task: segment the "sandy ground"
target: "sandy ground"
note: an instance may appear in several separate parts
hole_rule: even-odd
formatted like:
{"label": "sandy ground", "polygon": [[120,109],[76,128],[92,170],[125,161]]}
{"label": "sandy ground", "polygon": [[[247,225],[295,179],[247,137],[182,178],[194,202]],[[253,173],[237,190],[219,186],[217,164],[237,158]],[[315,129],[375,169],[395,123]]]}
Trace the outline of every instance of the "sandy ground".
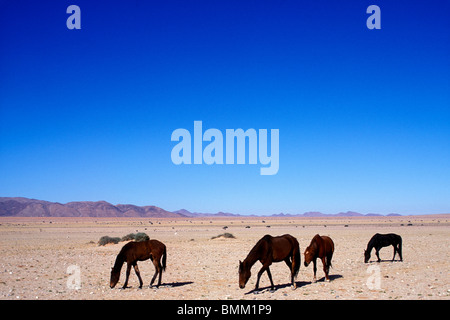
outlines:
{"label": "sandy ground", "polygon": [[[0,299],[162,299],[166,300],[227,299],[237,300],[284,299],[450,299],[449,259],[450,229],[450,215],[433,216],[342,218],[311,219],[301,218],[246,218],[148,219],[53,218],[0,218]],[[252,276],[244,289],[238,288],[238,261],[243,260],[254,245],[264,234],[279,235],[289,233],[298,239],[302,254],[315,234],[328,235],[335,241],[335,251],[330,272],[332,282],[323,282],[322,262],[318,261],[318,282],[311,283],[313,275],[312,264],[307,268],[302,264],[297,280],[297,289],[293,290],[289,285],[289,270],[283,262],[272,264],[271,269],[276,289],[273,293],[267,289],[270,284],[266,274],[261,277],[260,290],[256,295],[253,291],[260,262],[256,263],[252,269]],[[114,290],[109,288],[110,270],[117,254],[125,242],[114,245],[98,246],[97,241],[103,236],[120,237],[135,232],[145,232],[152,238],[165,242],[168,252],[167,269],[162,278],[162,285],[159,289],[147,287],[154,272],[153,265],[147,261],[138,263],[145,286],[138,290],[138,281],[133,271],[130,276],[129,289],[119,290],[124,280],[125,267],[118,285]],[[392,247],[382,249],[380,255],[384,261],[377,263],[373,251],[370,264],[363,263],[363,251],[372,235],[378,232],[383,233],[395,232],[403,237],[403,262],[391,262],[393,251]],[[233,234],[235,239],[211,238],[225,232]]]}

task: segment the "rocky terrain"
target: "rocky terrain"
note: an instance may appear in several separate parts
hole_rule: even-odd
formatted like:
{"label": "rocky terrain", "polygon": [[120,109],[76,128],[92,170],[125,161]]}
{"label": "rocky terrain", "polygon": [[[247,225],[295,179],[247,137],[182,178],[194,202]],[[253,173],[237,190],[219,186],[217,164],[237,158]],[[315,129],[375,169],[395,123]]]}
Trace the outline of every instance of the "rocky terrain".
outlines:
{"label": "rocky terrain", "polygon": [[[273,299],[284,300],[321,299],[450,299],[450,279],[448,271],[450,236],[450,215],[435,216],[381,217],[286,218],[234,217],[212,218],[41,218],[0,217],[0,299],[16,300],[67,299],[129,299],[194,300],[200,299],[247,300]],[[244,289],[238,287],[238,261],[243,260],[254,245],[264,234],[279,235],[289,233],[298,239],[302,253],[315,234],[328,235],[335,241],[335,251],[330,272],[331,282],[323,282],[322,262],[318,261],[318,282],[312,283],[313,272],[312,265],[306,268],[302,263],[297,279],[297,289],[293,290],[289,285],[289,271],[284,263],[272,264],[271,271],[276,288],[274,292],[268,291],[269,281],[266,274],[261,277],[260,292],[253,291],[260,264],[256,263],[252,270],[252,276]],[[138,281],[133,270],[130,276],[129,289],[123,290],[119,289],[124,282],[124,267],[117,288],[109,289],[110,270],[119,251],[126,242],[101,246],[97,243],[102,236],[120,237],[135,232],[143,232],[167,245],[167,269],[162,278],[162,285],[159,289],[147,287],[154,272],[153,266],[149,261],[138,262],[145,287],[138,289]],[[363,263],[363,252],[371,236],[375,233],[399,233],[403,238],[403,262],[392,261],[392,247],[382,249],[380,254],[382,262],[377,264],[374,252],[369,264]],[[235,238],[218,236],[226,232],[232,234]]]}

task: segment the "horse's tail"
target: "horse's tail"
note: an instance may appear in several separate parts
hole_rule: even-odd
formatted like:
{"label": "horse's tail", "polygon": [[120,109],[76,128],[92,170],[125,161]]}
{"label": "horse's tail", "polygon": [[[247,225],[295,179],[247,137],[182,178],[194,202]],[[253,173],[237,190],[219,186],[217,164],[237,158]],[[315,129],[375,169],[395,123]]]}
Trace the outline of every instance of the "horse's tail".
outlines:
{"label": "horse's tail", "polygon": [[166,267],[166,259],[167,255],[166,252],[166,248],[164,245],[164,248],[162,258],[162,270],[165,271]]}
{"label": "horse's tail", "polygon": [[292,260],[292,273],[295,278],[298,274],[301,263],[301,260],[300,249],[298,241],[295,241],[294,246]]}

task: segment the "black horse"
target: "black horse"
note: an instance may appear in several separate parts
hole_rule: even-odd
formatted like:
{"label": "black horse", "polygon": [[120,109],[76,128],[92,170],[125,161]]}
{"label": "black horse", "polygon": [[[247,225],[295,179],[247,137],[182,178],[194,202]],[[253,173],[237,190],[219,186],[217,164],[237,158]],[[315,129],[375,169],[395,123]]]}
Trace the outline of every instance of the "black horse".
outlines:
{"label": "black horse", "polygon": [[393,262],[397,252],[400,258],[400,261],[402,261],[402,240],[401,236],[392,233],[388,234],[381,234],[377,233],[372,237],[368,243],[367,248],[364,252],[364,262],[366,263],[369,261],[372,249],[375,248],[377,258],[379,263],[381,260],[379,256],[379,252],[382,247],[386,247],[392,245],[394,248],[394,254],[392,260]]}

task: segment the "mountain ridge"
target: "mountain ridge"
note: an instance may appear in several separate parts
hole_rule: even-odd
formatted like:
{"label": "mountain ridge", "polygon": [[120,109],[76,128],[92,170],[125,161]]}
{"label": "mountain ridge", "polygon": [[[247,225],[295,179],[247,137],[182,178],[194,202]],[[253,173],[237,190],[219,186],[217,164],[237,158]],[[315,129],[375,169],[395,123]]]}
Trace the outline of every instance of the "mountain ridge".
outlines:
{"label": "mountain ridge", "polygon": [[208,213],[191,212],[185,209],[181,209],[174,211],[169,211],[153,205],[141,206],[130,204],[120,204],[114,205],[108,202],[102,200],[98,201],[74,201],[63,204],[62,203],[33,199],[22,197],[0,197],[0,216],[35,217],[156,217],[165,218],[188,217],[192,218],[199,217],[239,217],[250,216],[273,217],[353,217],[376,216],[402,216],[399,214],[393,213],[385,215],[374,213],[363,214],[353,211],[341,212],[334,214],[325,214],[317,211],[307,212],[300,214],[287,214],[283,213],[268,215],[244,215],[226,212]]}
{"label": "mountain ridge", "polygon": [[114,205],[105,201],[75,201],[64,204],[42,200],[32,199],[21,197],[0,197],[0,216],[35,217],[184,217],[184,215],[171,212],[155,206],[138,206],[130,204],[120,204]]}
{"label": "mountain ridge", "polygon": [[401,214],[395,213],[390,213],[386,215],[376,213],[372,213],[364,214],[352,211],[341,212],[334,214],[326,214],[319,212],[307,212],[299,214],[289,214],[281,213],[269,215],[258,215],[254,214],[250,215],[244,215],[232,213],[219,212],[215,213],[207,213],[191,212],[185,209],[180,209],[172,212],[182,214],[188,217],[209,217],[213,216],[220,217],[228,217],[226,216],[235,217],[251,216],[272,217],[326,217],[363,217],[386,216],[402,216]]}

